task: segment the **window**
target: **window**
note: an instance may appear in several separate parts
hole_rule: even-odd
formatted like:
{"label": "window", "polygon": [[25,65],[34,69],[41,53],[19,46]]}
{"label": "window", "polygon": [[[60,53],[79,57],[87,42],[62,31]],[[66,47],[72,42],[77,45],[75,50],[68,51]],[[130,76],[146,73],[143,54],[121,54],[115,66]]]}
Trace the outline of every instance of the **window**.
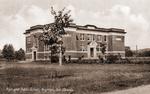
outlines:
{"label": "window", "polygon": [[35,38],[35,47],[39,48],[39,42],[38,38]]}
{"label": "window", "polygon": [[26,37],[27,44],[30,44],[31,42],[31,37]]}
{"label": "window", "polygon": [[87,40],[91,40],[90,41],[92,40],[92,35],[90,34],[87,35]]}
{"label": "window", "polygon": [[116,39],[118,41],[122,41],[124,39],[120,36],[116,36],[115,40]]}
{"label": "window", "polygon": [[100,44],[99,44],[96,49],[98,49],[96,50],[100,52],[101,51],[101,47]]}
{"label": "window", "polygon": [[26,52],[31,52],[30,48],[26,48]]}
{"label": "window", "polygon": [[93,41],[96,40],[96,35],[93,35]]}
{"label": "window", "polygon": [[76,34],[76,40],[79,40],[78,36]]}
{"label": "window", "polygon": [[107,36],[105,34],[104,39],[105,43],[107,40]]}
{"label": "window", "polygon": [[80,40],[84,40],[84,34],[80,34]]}
{"label": "window", "polygon": [[80,46],[80,50],[82,51],[86,51],[86,49],[84,45],[82,43]]}
{"label": "window", "polygon": [[44,47],[45,51],[49,51],[50,49],[50,45],[45,45]]}
{"label": "window", "polygon": [[117,37],[116,39],[117,41],[121,41],[122,39]]}
{"label": "window", "polygon": [[102,36],[100,35],[97,36],[97,41],[102,41]]}

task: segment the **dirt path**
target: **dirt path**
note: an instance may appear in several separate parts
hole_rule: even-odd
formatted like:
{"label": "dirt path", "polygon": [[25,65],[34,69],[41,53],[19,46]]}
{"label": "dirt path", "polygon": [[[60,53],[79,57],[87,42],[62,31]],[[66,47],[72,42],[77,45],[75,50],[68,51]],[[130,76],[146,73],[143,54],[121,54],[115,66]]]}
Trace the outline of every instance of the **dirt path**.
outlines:
{"label": "dirt path", "polygon": [[150,94],[150,85],[145,85],[147,86],[140,86],[138,87],[125,90],[118,91],[107,93],[101,93],[104,94]]}

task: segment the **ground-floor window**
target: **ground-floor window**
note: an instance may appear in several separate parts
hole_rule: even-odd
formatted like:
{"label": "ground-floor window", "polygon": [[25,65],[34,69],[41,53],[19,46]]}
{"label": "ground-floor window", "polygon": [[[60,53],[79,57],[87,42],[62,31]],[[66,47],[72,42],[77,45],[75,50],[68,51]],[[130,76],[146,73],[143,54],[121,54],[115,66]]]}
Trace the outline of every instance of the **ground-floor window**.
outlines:
{"label": "ground-floor window", "polygon": [[100,43],[96,48],[97,51],[101,51]]}
{"label": "ground-floor window", "polygon": [[87,47],[83,44],[81,44],[80,47],[80,51],[87,51]]}

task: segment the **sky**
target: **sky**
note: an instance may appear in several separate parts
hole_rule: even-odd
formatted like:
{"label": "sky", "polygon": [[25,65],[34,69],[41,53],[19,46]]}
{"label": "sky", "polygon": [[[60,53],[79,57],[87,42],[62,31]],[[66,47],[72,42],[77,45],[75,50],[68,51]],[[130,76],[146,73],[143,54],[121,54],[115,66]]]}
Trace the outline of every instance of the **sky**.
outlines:
{"label": "sky", "polygon": [[50,13],[50,7],[53,6],[55,10],[62,10],[65,6],[67,10],[71,10],[71,14],[73,19],[76,24],[82,25],[91,24],[104,28],[120,28],[125,29],[126,33],[125,40],[125,45],[131,47],[131,49],[135,49],[137,44],[139,49],[148,48],[150,48],[150,42],[149,44],[150,36],[150,10],[149,6],[150,4],[150,0],[0,0],[0,49],[2,49],[4,45],[5,44],[9,44],[9,43],[13,44],[14,47],[17,51],[20,47],[21,48],[25,49],[25,35],[23,34],[26,30],[32,26],[40,24],[42,25],[45,24],[50,23],[53,21],[53,17]]}

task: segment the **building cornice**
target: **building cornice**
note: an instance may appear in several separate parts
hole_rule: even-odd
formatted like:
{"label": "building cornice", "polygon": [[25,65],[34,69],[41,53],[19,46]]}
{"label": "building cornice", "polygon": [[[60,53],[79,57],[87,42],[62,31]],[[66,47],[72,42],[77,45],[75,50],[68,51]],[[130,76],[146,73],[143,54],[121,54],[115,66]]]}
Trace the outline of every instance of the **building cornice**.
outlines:
{"label": "building cornice", "polygon": [[91,31],[95,31],[107,33],[119,33],[126,34],[126,31],[125,33],[124,29],[111,28],[109,29],[103,28],[89,29],[90,28],[77,27],[77,30],[83,30],[88,31],[86,30]]}
{"label": "building cornice", "polygon": [[[73,24],[74,23],[70,24],[71,25],[64,29],[68,30],[71,29],[74,31],[79,31],[77,30],[81,31],[79,30],[86,31],[94,31],[108,33],[116,33],[125,34],[126,33],[124,29],[112,28],[100,28],[94,25],[86,25],[84,26]],[[32,32],[34,30],[39,29],[43,29],[44,25],[36,25],[34,26],[33,26],[26,30],[27,31],[23,34],[28,34]],[[52,23],[48,24],[46,25],[51,25]]]}

